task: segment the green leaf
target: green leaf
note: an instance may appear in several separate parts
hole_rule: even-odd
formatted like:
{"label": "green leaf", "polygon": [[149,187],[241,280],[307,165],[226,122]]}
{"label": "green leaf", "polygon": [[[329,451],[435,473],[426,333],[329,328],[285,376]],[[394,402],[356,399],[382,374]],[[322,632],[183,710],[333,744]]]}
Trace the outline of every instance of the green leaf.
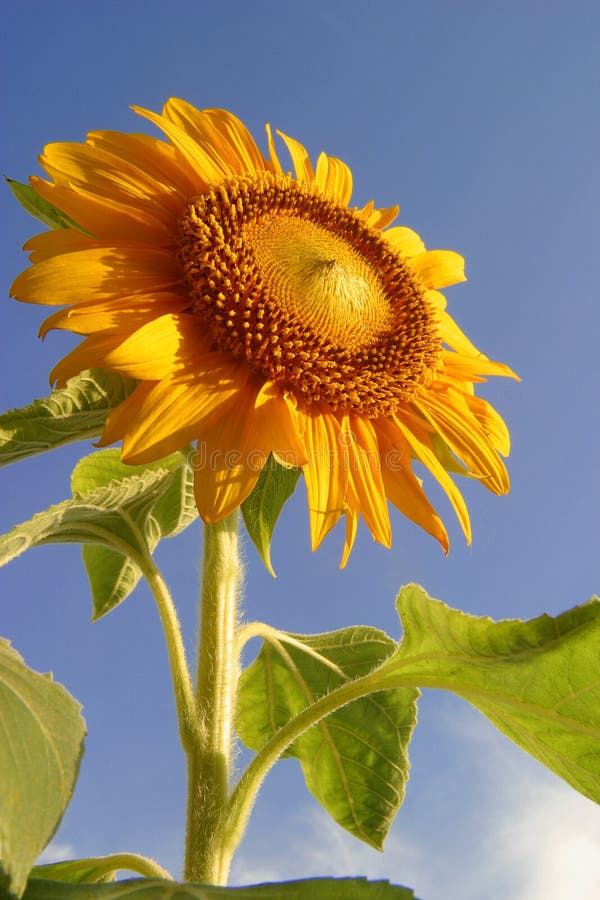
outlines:
{"label": "green leaf", "polygon": [[187,462],[194,449],[187,447],[153,463],[135,466],[122,463],[119,449],[112,448],[98,451],[83,458],[76,465],[71,475],[71,488],[74,495],[84,496],[99,487],[109,486],[112,481],[123,481],[133,476],[143,476],[146,471],[160,471],[166,468],[173,473],[172,484],[156,502],[152,511],[153,518],[161,537],[176,536],[197,518],[197,511],[193,490],[193,473]]}
{"label": "green leaf", "polygon": [[41,197],[30,185],[24,184],[10,178],[6,178],[7,183],[16,199],[28,213],[52,229],[73,228],[88,234],[68,216],[48,201]]}
{"label": "green leaf", "polygon": [[30,879],[37,879],[49,881],[76,884],[85,883],[85,884],[109,881],[114,881],[114,869],[107,872],[103,857],[95,858],[70,860],[49,864],[34,866],[30,874]]}
{"label": "green leaf", "polygon": [[[404,687],[371,694],[340,708],[307,731],[289,748],[288,753],[300,760],[308,788],[336,821],[355,836],[379,849],[403,800],[409,767],[407,748],[416,720],[416,689]],[[265,642],[257,659],[243,674],[240,681],[237,728],[242,740],[251,749],[258,751],[275,732],[318,699],[340,686],[371,671],[397,649],[397,644],[382,631],[362,625],[325,634],[310,636],[281,634]]]}
{"label": "green leaf", "polygon": [[398,609],[404,629],[404,638],[399,649],[378,672],[380,686],[416,685],[448,690],[464,698],[488,717],[499,730],[590,799],[600,802],[600,602],[597,597],[554,618],[546,615],[528,621],[510,620],[495,622],[488,618],[475,618],[428,597],[420,586],[411,585],[400,591]]}
{"label": "green leaf", "polygon": [[[146,470],[159,471],[165,467],[171,470],[172,478],[154,504],[142,525],[149,550],[153,552],[160,540],[178,534],[198,517],[193,490],[193,472],[186,462],[186,455],[184,451],[173,454],[169,457],[147,466],[128,466],[121,462],[119,450],[109,449],[89,455],[81,460],[72,472],[71,483],[73,493],[83,496],[98,487],[107,486],[113,481],[124,481],[136,475],[142,476]],[[142,575],[142,571],[135,561],[110,547],[86,543],[81,550],[91,588],[94,610],[94,619],[98,619],[129,596]]]}
{"label": "green leaf", "polygon": [[285,467],[278,463],[271,453],[264,467],[251,494],[242,504],[241,509],[248,532],[270,574],[275,576],[270,557],[270,546],[275,525],[284,504],[294,492],[300,473],[300,469]]}
{"label": "green leaf", "polygon": [[30,874],[30,879],[50,880],[54,882],[83,883],[112,882],[116,879],[116,873],[124,871],[151,878],[171,878],[169,873],[152,860],[135,853],[118,853],[97,857],[92,857],[63,861],[51,864],[34,866]]}
{"label": "green leaf", "polygon": [[83,750],[85,727],[80,706],[61,685],[54,682],[50,675],[42,675],[29,669],[7,640],[0,639],[0,855],[0,895],[3,888],[21,896],[31,867],[56,830],[72,794]]}
{"label": "green leaf", "polygon": [[[79,464],[74,475],[74,486],[79,487],[90,486],[95,470],[100,486],[54,506],[16,527],[0,538],[0,565],[7,563],[31,547],[53,543],[81,543],[95,546],[86,549],[85,560],[92,587],[95,619],[105,614],[130,593],[141,574],[141,565],[162,537],[174,534],[186,527],[197,516],[193,501],[192,474],[184,453],[176,453],[150,467],[133,467],[133,474],[104,483],[110,471],[121,472],[132,467],[124,467],[118,458],[118,451],[108,450],[93,455]],[[107,555],[95,551],[106,550]]]}
{"label": "green leaf", "polygon": [[316,878],[312,879],[236,887],[219,887],[206,885],[178,884],[170,881],[136,879],[107,884],[61,884],[51,881],[31,880],[23,900],[209,900],[213,898],[217,900],[414,900],[414,893],[407,888],[391,885],[386,881],[368,881],[364,878]]}
{"label": "green leaf", "polygon": [[52,392],[49,397],[36,400],[30,405],[22,409],[10,411],[0,415],[0,466],[64,445],[77,440],[87,440],[97,437],[101,432],[109,412],[129,395],[135,386],[135,382],[118,375],[101,370],[90,370],[70,379],[64,388]]}
{"label": "green leaf", "polygon": [[154,503],[171,482],[172,474],[169,470],[148,471],[142,476],[135,476],[52,506],[47,510],[35,515],[0,538],[0,565],[5,564],[32,547],[53,543],[95,543],[113,548],[118,546],[122,552],[137,555],[145,549],[146,544],[136,522],[145,522]]}

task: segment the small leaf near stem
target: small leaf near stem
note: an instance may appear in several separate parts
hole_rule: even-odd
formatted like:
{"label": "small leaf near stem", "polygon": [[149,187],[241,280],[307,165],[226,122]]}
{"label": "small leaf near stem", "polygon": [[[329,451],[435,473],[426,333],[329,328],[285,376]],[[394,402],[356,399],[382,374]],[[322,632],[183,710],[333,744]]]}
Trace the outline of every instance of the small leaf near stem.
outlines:
{"label": "small leaf near stem", "polygon": [[205,526],[203,571],[196,693],[196,704],[201,731],[200,747],[188,757],[188,805],[186,835],[185,879],[218,885],[226,883],[231,857],[237,843],[229,853],[225,852],[221,839],[228,800],[233,744],[233,723],[235,711],[235,699],[239,669],[236,634],[239,595],[243,572],[239,554],[238,537],[239,513],[235,511],[221,522]]}
{"label": "small leaf near stem", "polygon": [[251,494],[241,505],[241,510],[248,533],[256,547],[267,569],[272,576],[276,578],[270,557],[270,547],[275,525],[284,505],[294,492],[300,475],[300,469],[282,466],[271,453],[264,467]]}
{"label": "small leaf near stem", "polygon": [[223,836],[223,852],[231,858],[242,837],[259,790],[268,772],[298,737],[325,717],[351,702],[381,689],[378,680],[378,670],[367,675],[345,684],[311,704],[280,729],[265,743],[244,772],[231,795],[228,806],[226,821],[226,831]]}
{"label": "small leaf near stem", "polygon": [[[335,821],[364,842],[381,850],[391,824],[403,801],[408,777],[408,748],[416,721],[417,689],[404,687],[380,692],[356,700],[336,710],[298,738],[285,753],[299,759],[308,789]],[[265,642],[258,656],[242,675],[239,686],[236,730],[243,743],[252,750],[260,751],[268,739],[303,710],[342,684],[360,677],[373,670],[397,650],[397,643],[381,630],[364,626],[354,626],[328,633],[311,635],[288,635],[257,624],[241,629],[239,639],[248,635],[262,636]]]}
{"label": "small leaf near stem", "polygon": [[133,872],[146,878],[158,878],[174,880],[169,872],[153,860],[139,854],[125,852],[104,856],[83,858],[36,866],[31,871],[30,878],[71,883],[96,883],[111,880],[116,873],[121,871]]}

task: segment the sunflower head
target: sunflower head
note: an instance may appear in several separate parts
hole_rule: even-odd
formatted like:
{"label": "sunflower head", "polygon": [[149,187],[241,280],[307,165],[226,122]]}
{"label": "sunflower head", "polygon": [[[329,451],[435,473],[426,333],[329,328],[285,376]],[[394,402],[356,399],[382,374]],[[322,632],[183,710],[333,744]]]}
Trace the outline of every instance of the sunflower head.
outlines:
{"label": "sunflower head", "polygon": [[468,511],[449,471],[474,476],[496,494],[508,491],[508,477],[500,456],[509,453],[509,436],[501,417],[473,389],[488,375],[513,376],[511,370],[479,353],[448,314],[440,288],[464,280],[463,258],[449,250],[427,250],[418,235],[404,226],[390,227],[398,208],[349,207],[353,178],[345,163],[321,153],[314,168],[303,145],[280,133],[292,159],[293,174],[281,165],[268,127],[268,156],[264,156],[243,124],[225,110],[198,110],[179,99],[170,99],[160,114],[134,108],[165,132],[166,141],[137,134],[92,132],[84,144],[49,144],[40,160],[50,180],[31,179],[35,190],[80,226],[40,234],[27,243],[33,265],[13,282],[12,293],[19,300],[62,307],[45,321],[42,332],[61,327],[86,338],[53,369],[51,380],[60,384],[83,369],[100,367],[137,379],[137,389],[109,415],[100,444],[122,441],[123,461],[137,464],[153,461],[196,440],[195,489],[198,510],[206,522],[221,520],[250,494],[270,453],[283,465],[301,467],[305,476],[313,548],[344,514],[346,521],[344,564],[354,541],[360,513],[377,541],[391,545],[388,500],[448,548],[447,533],[412,469],[415,461],[424,465],[446,491],[469,540]]}

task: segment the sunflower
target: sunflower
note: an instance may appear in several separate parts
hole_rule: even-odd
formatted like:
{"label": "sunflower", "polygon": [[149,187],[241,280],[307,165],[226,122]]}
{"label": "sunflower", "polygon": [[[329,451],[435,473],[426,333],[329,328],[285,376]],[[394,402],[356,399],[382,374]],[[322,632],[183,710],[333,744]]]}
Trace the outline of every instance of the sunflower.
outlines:
{"label": "sunflower", "polygon": [[508,475],[499,454],[509,454],[509,434],[499,414],[473,390],[488,375],[513,376],[509,368],[480,354],[448,314],[440,288],[465,280],[463,257],[449,250],[427,250],[417,233],[404,226],[389,227],[399,208],[349,207],[353,177],[344,162],[321,153],[314,168],[303,145],[278,131],[292,159],[293,175],[280,163],[271,131],[267,125],[268,157],[263,155],[245,126],[233,114],[217,109],[198,110],[180,99],[169,99],[160,115],[134,106],[134,110],[164,131],[167,141],[140,134],[101,131],[90,133],[85,143],[48,144],[39,161],[51,180],[31,178],[32,187],[80,226],[41,234],[26,243],[33,265],[16,279],[10,292],[20,301],[63,307],[44,321],[41,334],[57,327],[87,337],[52,370],[50,381],[59,385],[82,370],[97,367],[137,379],[136,389],[109,416],[99,445],[121,441],[123,462],[144,465],[196,440],[195,493],[199,513],[207,523],[222,520],[250,494],[270,453],[283,465],[301,467],[306,485],[313,550],[344,514],[347,526],[342,566],[353,545],[360,513],[377,542],[391,546],[388,500],[448,549],[448,535],[412,467],[420,462],[444,488],[470,541],[468,508],[449,473],[473,475],[496,495],[508,491]]}

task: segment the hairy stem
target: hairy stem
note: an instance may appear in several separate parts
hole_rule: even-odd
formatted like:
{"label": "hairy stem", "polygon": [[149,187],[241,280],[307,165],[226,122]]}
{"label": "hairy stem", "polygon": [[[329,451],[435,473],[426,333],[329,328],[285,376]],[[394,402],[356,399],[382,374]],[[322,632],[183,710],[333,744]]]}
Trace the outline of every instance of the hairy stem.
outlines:
{"label": "hairy stem", "polygon": [[170,592],[165,582],[150,555],[145,559],[139,561],[156,601],[165,636],[174,689],[180,736],[182,745],[189,757],[198,741],[198,719],[192,683],[188,666],[178,616]]}
{"label": "hairy stem", "polygon": [[218,885],[226,883],[231,855],[223,852],[221,836],[228,803],[233,744],[233,723],[239,664],[236,642],[237,609],[243,572],[238,549],[238,515],[237,511],[221,522],[205,526],[203,571],[196,693],[196,706],[201,730],[199,746],[188,758],[188,798],[185,873],[186,880]]}

